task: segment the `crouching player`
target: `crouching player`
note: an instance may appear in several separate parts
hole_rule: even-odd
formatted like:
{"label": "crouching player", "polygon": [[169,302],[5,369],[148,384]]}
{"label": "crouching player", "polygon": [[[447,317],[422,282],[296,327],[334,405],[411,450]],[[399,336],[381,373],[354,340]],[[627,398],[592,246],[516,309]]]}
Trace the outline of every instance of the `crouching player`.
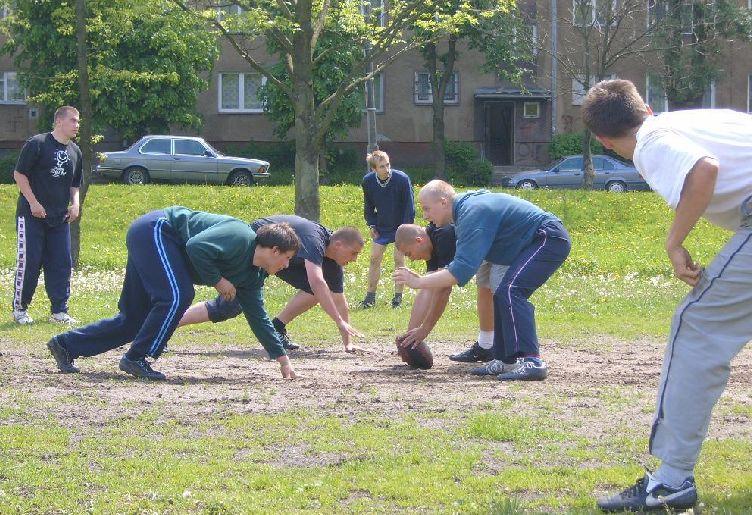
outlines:
{"label": "crouching player", "polygon": [[154,380],[165,380],[165,375],[153,369],[147,357],[158,359],[183,314],[194,298],[194,284],[213,286],[227,300],[237,299],[252,330],[272,359],[279,361],[283,378],[295,378],[295,372],[264,307],[263,288],[265,278],[287,267],[289,261],[300,246],[300,240],[288,224],[269,224],[254,232],[245,222],[228,216],[194,211],[179,205],[146,214],[135,220],[127,232],[126,241],[129,256],[117,315],[53,337],[47,345],[62,373],[79,372],[73,363],[76,358],[97,355],[131,342],[131,346],[119,363],[119,369],[136,377]]}

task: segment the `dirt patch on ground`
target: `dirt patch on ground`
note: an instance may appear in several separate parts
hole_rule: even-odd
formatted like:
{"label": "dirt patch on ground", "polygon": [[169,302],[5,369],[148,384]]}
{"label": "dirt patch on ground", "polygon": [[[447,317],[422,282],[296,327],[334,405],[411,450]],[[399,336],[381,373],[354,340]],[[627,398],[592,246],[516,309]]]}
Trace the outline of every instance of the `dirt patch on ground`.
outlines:
{"label": "dirt patch on ground", "polygon": [[[117,370],[119,351],[77,361],[81,374],[59,375],[45,347],[31,350],[14,342],[0,340],[0,406],[23,406],[23,419],[28,421],[28,415],[51,416],[64,425],[96,427],[122,417],[130,418],[155,405],[159,407],[160,417],[191,425],[193,421],[237,414],[298,410],[355,420],[363,416],[397,416],[408,413],[416,415],[426,427],[446,427],[447,419],[435,422],[446,411],[472,412],[488,410],[533,416],[544,411],[584,435],[615,434],[627,427],[638,435],[645,434],[652,418],[652,407],[662,360],[663,342],[650,339],[626,341],[598,337],[598,342],[543,342],[544,356],[550,366],[550,377],[543,383],[503,383],[491,377],[479,378],[468,374],[472,365],[452,363],[446,356],[461,349],[467,342],[431,342],[435,366],[429,371],[411,370],[401,363],[391,344],[370,343],[370,353],[353,356],[343,352],[340,346],[299,350],[292,355],[299,378],[291,382],[280,379],[277,363],[267,361],[262,350],[222,345],[175,346],[154,366],[170,378],[166,383],[153,383],[135,380]],[[734,360],[731,379],[713,419],[710,437],[752,438],[749,414],[752,410],[752,393],[748,379],[752,370],[752,349],[747,348]]]}

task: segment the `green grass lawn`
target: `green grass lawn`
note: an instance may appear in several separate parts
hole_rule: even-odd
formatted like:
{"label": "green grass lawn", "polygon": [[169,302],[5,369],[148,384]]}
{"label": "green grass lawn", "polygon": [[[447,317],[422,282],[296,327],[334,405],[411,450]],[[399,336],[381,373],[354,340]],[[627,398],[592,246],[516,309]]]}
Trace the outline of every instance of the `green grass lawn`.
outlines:
{"label": "green grass lawn", "polygon": [[[654,463],[645,454],[648,426],[627,421],[588,427],[588,420],[606,421],[637,404],[636,413],[650,413],[655,385],[594,387],[548,381],[538,393],[515,384],[462,410],[437,397],[413,406],[409,396],[398,400],[404,409],[385,413],[383,406],[393,376],[377,375],[372,383],[355,378],[341,387],[345,405],[320,401],[319,408],[295,403],[296,388],[306,387],[305,396],[316,398],[317,378],[289,383],[252,377],[238,385],[206,382],[205,392],[217,388],[217,397],[191,398],[192,385],[168,384],[155,393],[150,385],[104,372],[65,378],[49,373],[43,343],[60,328],[44,321],[24,328],[11,324],[8,312],[0,318],[0,351],[17,356],[27,352],[32,359],[12,370],[0,360],[0,513],[96,513],[421,512],[514,513],[527,511],[592,512],[594,491],[630,484],[641,474],[640,462]],[[603,192],[535,191],[517,193],[559,216],[573,237],[573,252],[564,266],[535,296],[540,339],[573,351],[599,347],[603,338],[622,346],[641,338],[660,340],[667,332],[673,308],[688,288],[672,278],[662,244],[672,216],[663,202],[653,193],[608,194]],[[252,219],[263,215],[294,212],[292,187],[145,186],[94,185],[87,198],[83,219],[82,264],[72,284],[71,313],[86,323],[115,313],[125,259],[124,234],[132,219],[151,210],[175,204]],[[706,442],[698,471],[698,482],[707,511],[742,514],[752,509],[752,444],[744,434],[730,434]],[[391,310],[390,252],[375,310],[353,310],[353,325],[366,334],[364,345],[382,346],[406,325],[412,292],[404,309]],[[168,360],[180,360],[180,349],[258,347],[243,320],[179,330],[170,345],[179,352]],[[475,288],[471,285],[454,291],[450,306],[432,338],[462,343],[476,336]],[[0,293],[9,312],[15,252],[14,209],[17,191],[14,186],[0,186]],[[322,222],[330,228],[353,224],[365,231],[360,188],[352,186],[322,187]],[[314,309],[290,325],[290,335],[310,348],[327,349],[338,342],[336,330],[321,310]],[[729,235],[702,222],[686,244],[696,260],[706,264]],[[346,271],[346,292],[353,305],[365,294],[368,248]],[[267,308],[274,315],[292,293],[291,287],[271,277],[266,292]],[[723,415],[751,421],[750,395],[725,401]],[[41,284],[30,312],[36,319],[45,320],[49,306]],[[415,377],[423,393],[438,376]],[[197,288],[197,299],[210,298],[212,288]],[[140,400],[116,403],[118,392]],[[183,417],[180,406],[202,415]],[[571,409],[561,407],[581,398]]]}

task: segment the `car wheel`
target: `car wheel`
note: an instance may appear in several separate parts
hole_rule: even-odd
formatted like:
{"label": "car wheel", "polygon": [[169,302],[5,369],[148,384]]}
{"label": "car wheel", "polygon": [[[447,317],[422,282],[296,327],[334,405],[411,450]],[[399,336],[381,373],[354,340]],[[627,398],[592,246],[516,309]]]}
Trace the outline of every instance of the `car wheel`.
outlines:
{"label": "car wheel", "polygon": [[621,193],[626,192],[627,190],[626,184],[620,181],[613,181],[606,184],[606,190],[610,192]]}
{"label": "car wheel", "polygon": [[518,184],[517,188],[520,189],[530,190],[538,188],[537,187],[537,185],[533,180],[525,179]]}
{"label": "car wheel", "polygon": [[255,180],[250,172],[246,170],[237,170],[232,172],[227,180],[227,184],[231,186],[251,186],[255,184]]}
{"label": "car wheel", "polygon": [[137,167],[130,167],[125,170],[122,175],[123,183],[131,185],[137,185],[146,184],[150,181],[149,175],[147,170],[141,167],[135,166]]}

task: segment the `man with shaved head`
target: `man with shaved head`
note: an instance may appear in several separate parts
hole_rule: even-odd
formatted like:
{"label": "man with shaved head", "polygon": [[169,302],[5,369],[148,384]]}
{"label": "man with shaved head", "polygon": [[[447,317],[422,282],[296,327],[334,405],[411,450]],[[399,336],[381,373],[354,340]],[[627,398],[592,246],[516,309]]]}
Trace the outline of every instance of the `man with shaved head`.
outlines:
{"label": "man with shaved head", "polygon": [[528,299],[564,262],[571,248],[571,240],[560,220],[554,215],[525,200],[506,194],[480,190],[459,194],[446,182],[434,179],[420,190],[419,199],[425,217],[439,227],[454,223],[456,234],[456,254],[444,270],[422,276],[404,267],[393,274],[396,280],[416,289],[440,289],[458,284],[463,287],[478,271],[485,260],[492,267],[508,266],[493,294],[494,314],[494,359],[473,372],[482,374],[495,375],[502,381],[515,380],[539,381],[547,377],[547,364],[541,359],[535,325],[534,307]]}

